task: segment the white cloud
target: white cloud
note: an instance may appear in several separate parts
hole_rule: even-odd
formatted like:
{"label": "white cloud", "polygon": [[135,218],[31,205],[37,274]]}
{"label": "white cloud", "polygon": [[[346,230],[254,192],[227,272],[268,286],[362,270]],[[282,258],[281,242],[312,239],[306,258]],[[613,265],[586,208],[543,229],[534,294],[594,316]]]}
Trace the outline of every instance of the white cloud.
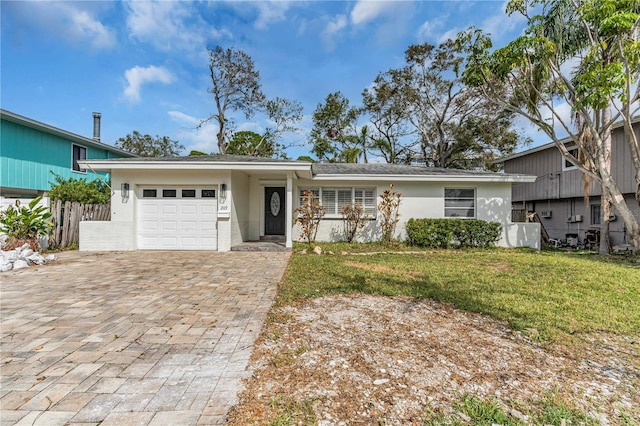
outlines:
{"label": "white cloud", "polygon": [[444,26],[445,21],[448,17],[448,15],[444,15],[436,20],[426,21],[422,24],[418,30],[417,36],[418,40],[422,41],[435,40],[438,36],[438,34]]}
{"label": "white cloud", "polygon": [[338,15],[332,20],[330,20],[321,34],[321,38],[323,41],[327,50],[330,51],[334,50],[335,46],[335,39],[341,31],[346,27],[347,23],[347,19],[345,15]]}
{"label": "white cloud", "polygon": [[388,1],[380,1],[358,0],[351,12],[350,18],[352,23],[355,25],[365,24],[374,20],[379,16],[392,11],[397,7],[396,2],[387,0]]}
{"label": "white cloud", "polygon": [[115,45],[116,39],[114,32],[106,27],[100,22],[95,19],[86,11],[75,10],[72,5],[66,3],[61,5],[61,9],[65,9],[69,14],[65,17],[69,20],[66,22],[68,34],[73,38],[90,40],[92,47],[97,48],[109,48]]}
{"label": "white cloud", "polygon": [[126,3],[127,17],[126,22],[130,37],[139,41],[150,43],[160,50],[168,51],[179,49],[190,51],[203,48],[209,38],[216,39],[226,37],[230,38],[231,34],[226,28],[211,28],[210,23],[205,22],[193,3],[178,1],[130,1]]}
{"label": "white cloud", "polygon": [[116,45],[116,36],[114,31],[100,22],[96,17],[97,9],[91,3],[51,2],[18,2],[13,4],[14,10],[24,26],[43,28],[73,44],[80,45],[88,43],[92,49],[107,49]]}
{"label": "white cloud", "polygon": [[124,96],[134,103],[140,101],[140,93],[143,84],[154,82],[158,82],[168,84],[174,81],[175,77],[168,70],[163,67],[150,66],[146,67],[135,66],[125,72],[125,78],[127,81],[127,86],[124,91]]}
{"label": "white cloud", "polygon": [[291,7],[291,2],[280,0],[272,0],[270,1],[261,1],[253,3],[258,9],[258,17],[255,23],[255,27],[259,29],[265,29],[272,23],[285,20],[287,10]]}
{"label": "white cloud", "polygon": [[168,115],[173,119],[171,120],[178,122],[187,123],[195,126],[199,125],[202,120],[196,119],[198,118],[193,117],[181,112],[177,111],[168,111]]}
{"label": "white cloud", "polygon": [[205,123],[198,127],[204,119],[200,119],[178,111],[167,111],[171,120],[181,125],[176,132],[176,139],[185,146],[186,154],[193,150],[199,151],[208,154],[218,151],[216,135],[219,127],[211,121]]}
{"label": "white cloud", "polygon": [[485,18],[480,26],[484,31],[490,34],[494,40],[501,37],[506,33],[515,29],[523,25],[527,21],[522,15],[515,13],[509,16],[505,13],[507,2],[503,2],[499,9],[496,13]]}

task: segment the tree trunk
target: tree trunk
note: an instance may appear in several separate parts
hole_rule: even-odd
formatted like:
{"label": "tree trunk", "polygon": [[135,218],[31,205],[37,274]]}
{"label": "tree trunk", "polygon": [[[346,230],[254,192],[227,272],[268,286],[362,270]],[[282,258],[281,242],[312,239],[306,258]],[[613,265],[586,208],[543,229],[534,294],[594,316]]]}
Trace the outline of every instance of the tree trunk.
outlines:
{"label": "tree trunk", "polygon": [[[610,217],[611,211],[610,194],[606,189],[603,184],[601,188],[601,219],[600,238],[599,253],[602,255],[609,254],[610,240],[609,230],[610,228]],[[611,176],[611,152],[612,144],[611,127],[606,127],[605,126],[601,141],[602,145],[599,151],[600,167],[600,173],[609,177]],[[611,107],[607,107],[602,110],[601,121],[606,126],[611,122]]]}
{"label": "tree trunk", "polygon": [[227,144],[225,140],[225,132],[224,125],[222,124],[218,133],[217,134],[217,144],[219,149],[219,153],[222,155],[226,154],[227,146]]}
{"label": "tree trunk", "polygon": [[634,252],[640,252],[640,223],[638,223],[634,214],[625,202],[624,197],[615,183],[608,174],[608,176],[603,176],[602,186],[609,192],[611,205],[613,206],[624,223],[627,229],[628,241],[631,245]]}
{"label": "tree trunk", "polygon": [[603,190],[601,197],[601,222],[600,233],[599,250],[599,254],[604,255],[608,255],[610,252],[611,243],[610,245],[610,236],[609,234],[610,226],[611,204],[608,196]]}

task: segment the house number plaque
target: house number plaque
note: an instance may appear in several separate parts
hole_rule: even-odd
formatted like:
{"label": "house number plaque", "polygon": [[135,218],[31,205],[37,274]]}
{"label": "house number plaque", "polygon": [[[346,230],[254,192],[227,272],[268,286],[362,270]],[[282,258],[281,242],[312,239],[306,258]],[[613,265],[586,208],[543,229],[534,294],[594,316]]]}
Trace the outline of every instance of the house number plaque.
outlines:
{"label": "house number plaque", "polygon": [[273,191],[270,202],[270,206],[271,214],[274,216],[278,216],[281,206],[281,202],[280,198],[279,193]]}

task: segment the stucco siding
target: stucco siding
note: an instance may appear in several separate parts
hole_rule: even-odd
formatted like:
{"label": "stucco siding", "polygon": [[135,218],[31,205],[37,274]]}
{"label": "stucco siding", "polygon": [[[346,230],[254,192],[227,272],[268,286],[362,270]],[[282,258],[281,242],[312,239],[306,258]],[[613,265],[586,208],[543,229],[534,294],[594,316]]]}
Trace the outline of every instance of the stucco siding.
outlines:
{"label": "stucco siding", "polygon": [[134,250],[134,226],[133,222],[81,221],[80,226],[79,251],[125,251]]}
{"label": "stucco siding", "polygon": [[[396,229],[395,238],[401,240],[406,240],[406,222],[411,218],[444,218],[444,196],[445,188],[473,188],[476,192],[476,218],[500,223],[503,227],[503,232],[499,244],[510,247],[517,242],[521,242],[528,246],[539,247],[539,233],[537,238],[538,244],[531,230],[514,229],[510,227],[511,202],[510,198],[511,188],[510,183],[486,183],[464,184],[453,182],[396,182],[393,189],[402,194],[401,203],[399,210],[400,216]],[[338,181],[327,181],[317,182],[305,180],[300,180],[296,186],[294,205],[298,207],[299,201],[298,195],[300,188],[321,186],[326,187],[357,187],[374,186],[376,190],[376,206],[380,201],[380,195],[384,190],[389,188],[390,181],[381,181],[368,183],[360,182],[354,184]],[[320,224],[317,236],[317,241],[339,241],[344,239],[344,226],[340,217],[325,217]],[[359,241],[374,241],[380,238],[379,214],[376,210],[376,220],[369,220],[360,235]],[[297,224],[293,231],[293,240],[300,241],[300,228]]]}
{"label": "stucco siding", "polygon": [[231,195],[231,216],[230,220],[231,240],[230,244],[233,246],[248,240],[249,232],[249,220],[250,216],[249,195],[250,191],[249,178],[245,173],[235,171],[231,173],[231,183],[230,187]]}

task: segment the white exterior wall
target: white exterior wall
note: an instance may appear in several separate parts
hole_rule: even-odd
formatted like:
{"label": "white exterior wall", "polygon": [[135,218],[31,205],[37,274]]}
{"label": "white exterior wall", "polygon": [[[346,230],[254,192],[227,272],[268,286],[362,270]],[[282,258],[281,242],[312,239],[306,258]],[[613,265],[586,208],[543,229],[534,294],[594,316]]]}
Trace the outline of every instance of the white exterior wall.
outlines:
{"label": "white exterior wall", "polygon": [[[116,170],[112,171],[112,185],[111,222],[89,224],[81,227],[81,250],[134,250],[138,248],[136,238],[138,232],[136,228],[138,199],[141,195],[141,187],[167,187],[208,186],[217,188],[218,210],[218,251],[228,251],[233,246],[244,241],[257,240],[264,234],[264,188],[268,186],[287,186],[286,172],[270,171],[251,175],[243,171],[215,170],[148,170]],[[509,247],[524,246],[539,248],[539,230],[530,224],[511,224],[511,182],[463,183],[416,181],[409,182],[394,182],[394,190],[402,193],[399,222],[396,229],[396,238],[402,240],[406,239],[405,223],[409,218],[444,218],[444,188],[474,188],[476,192],[476,218],[484,220],[498,222],[503,226],[503,234],[497,245]],[[293,209],[298,208],[300,187],[340,187],[375,188],[376,195],[375,205],[380,201],[380,194],[389,187],[391,181],[295,179],[295,173],[292,180],[293,188]],[[321,222],[317,237],[318,241],[339,241],[344,239],[342,217],[325,217]],[[374,241],[381,238],[377,220],[369,220],[360,234],[359,241]],[[300,241],[300,227],[290,222],[291,236],[294,241]],[[122,199],[121,184],[126,182],[130,185],[129,198]],[[222,198],[220,188],[223,183],[227,188],[227,196]]]}
{"label": "white exterior wall", "polygon": [[541,246],[540,229],[540,223],[511,223],[503,226],[503,235],[496,245],[510,248],[519,247],[527,247],[540,250]]}
{"label": "white exterior wall", "polygon": [[[400,240],[406,240],[406,222],[412,218],[444,218],[444,188],[474,188],[476,192],[476,218],[502,224],[503,233],[497,245],[507,247],[525,246],[539,249],[539,226],[536,235],[535,227],[512,226],[510,219],[511,213],[511,183],[501,183],[416,182],[394,182],[393,190],[402,194],[399,211],[400,217],[396,229],[395,237]],[[362,181],[352,182],[299,180],[294,189],[294,208],[299,206],[299,187],[376,187],[376,206],[380,199],[380,194],[389,187],[391,182],[385,181],[370,182]],[[320,224],[317,235],[317,241],[343,241],[343,223],[341,218],[325,217]],[[380,238],[380,232],[377,220],[368,222],[360,233],[359,241],[374,241]],[[293,231],[294,241],[300,241],[300,225],[295,225]]]}
{"label": "white exterior wall", "polygon": [[133,241],[134,237],[133,222],[84,221],[81,221],[79,225],[79,251],[129,251],[134,249]]}
{"label": "white exterior wall", "polygon": [[254,175],[249,178],[248,199],[249,220],[248,229],[248,240],[253,241],[258,241],[263,232],[261,228],[262,223],[263,211],[264,195],[264,187],[260,185],[260,178]]}
{"label": "white exterior wall", "polygon": [[231,206],[230,229],[231,234],[230,239],[231,246],[236,245],[248,240],[250,211],[249,204],[249,178],[245,173],[233,171],[231,175],[230,194],[231,192]]}

